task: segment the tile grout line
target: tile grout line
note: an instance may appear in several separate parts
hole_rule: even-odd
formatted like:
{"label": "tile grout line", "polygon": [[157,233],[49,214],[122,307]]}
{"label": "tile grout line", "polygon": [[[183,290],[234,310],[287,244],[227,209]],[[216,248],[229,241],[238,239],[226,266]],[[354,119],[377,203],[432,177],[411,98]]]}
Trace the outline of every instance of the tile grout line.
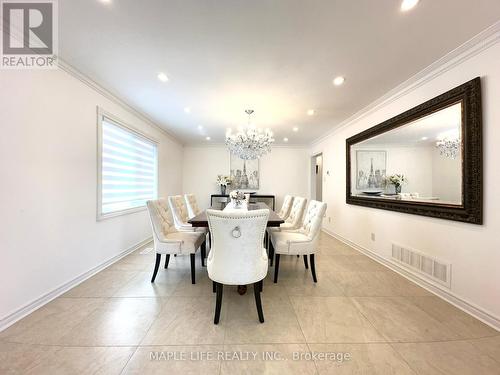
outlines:
{"label": "tile grout line", "polygon": [[382,333],[375,327],[373,323],[360,309],[354,302],[352,298],[350,297],[346,297],[349,301],[349,302],[358,312],[370,325],[378,335],[384,339],[383,343],[388,343],[386,336]]}
{"label": "tile grout line", "polygon": [[[312,350],[310,344],[307,339],[303,330],[303,328],[298,319],[297,313],[293,304],[290,299],[290,302],[295,315],[297,317],[297,321],[304,337],[306,347],[307,347],[309,351],[312,355]],[[316,374],[319,374],[319,370],[318,365],[315,360],[312,360],[314,366],[316,370]],[[342,287],[339,287],[340,292],[344,298],[346,296],[344,291]],[[331,281],[333,281],[328,277],[327,271],[323,274],[327,275],[326,277]],[[317,276],[319,280],[319,274],[324,273],[322,272],[324,271],[319,271]],[[285,289],[287,292],[289,299],[291,297],[286,288]]]}
{"label": "tile grout line", "polygon": [[136,346],[134,351],[133,351],[124,365],[121,371],[120,370],[120,375],[124,374],[124,372],[130,361],[137,351],[138,351],[139,347],[140,346]]}
{"label": "tile grout line", "polygon": [[[490,338],[500,338],[500,335],[496,335],[492,336],[488,336],[471,339],[456,339],[446,340],[424,341],[370,341],[364,342],[354,341],[344,342],[338,341],[334,342],[332,341],[318,342],[308,341],[302,342],[298,341],[294,342],[263,342],[255,343],[247,342],[227,343],[226,346],[261,345],[299,345],[303,344],[326,345],[365,345],[406,344],[427,344],[469,342],[473,344],[477,341]],[[223,344],[158,344],[136,345],[73,345],[51,344],[41,344],[21,342],[2,340],[1,339],[0,344],[10,344],[31,346],[53,348],[132,348],[137,346],[138,348],[170,346],[174,347],[193,346],[220,346]]]}
{"label": "tile grout line", "polygon": [[151,328],[154,324],[159,318],[164,308],[164,307],[168,300],[168,298],[166,298],[160,297],[160,300],[163,300],[159,311],[155,318],[152,321],[141,340],[139,342],[137,346],[139,347],[143,347],[142,343],[147,336]]}
{"label": "tile grout line", "polygon": [[[458,338],[446,340],[418,341],[394,341],[386,339],[354,302],[356,298],[402,298],[410,300],[412,296],[399,296],[395,295],[381,296],[348,296],[343,288],[339,288],[342,295],[338,296],[323,296],[291,295],[286,286],[280,286],[284,291],[285,298],[291,306],[296,321],[303,336],[304,342],[287,343],[283,342],[278,343],[274,342],[268,343],[239,343],[226,344],[227,328],[225,326],[222,346],[224,351],[227,345],[254,345],[258,346],[265,345],[288,345],[292,344],[299,345],[305,344],[310,353],[312,344],[343,344],[370,345],[377,344],[388,345],[405,364],[414,372],[416,371],[397,349],[398,344],[423,344],[457,342],[467,342],[480,352],[495,362],[499,361],[483,350],[477,345],[481,339],[489,338],[500,337],[500,333],[472,338]],[[354,306],[356,310],[385,341],[381,342],[355,342],[351,343],[339,342],[330,342],[320,343],[308,342],[303,329],[298,318],[298,314],[292,303],[292,298],[346,298],[350,304]],[[196,344],[145,345],[141,345],[146,337],[164,309],[170,296],[145,296],[125,297],[115,296],[116,293],[130,283],[142,271],[134,271],[135,275],[125,285],[121,287],[110,297],[58,297],[62,299],[101,299],[107,303],[115,299],[137,299],[137,298],[163,301],[160,309],[158,313],[151,322],[144,335],[137,345],[102,345],[82,346],[78,345],[70,346],[65,345],[43,344],[32,344],[12,342],[4,339],[0,342],[57,348],[61,350],[65,348],[95,348],[122,347],[135,348],[127,360],[120,373],[123,374],[134,356],[140,349],[148,346],[155,347],[168,346],[179,347],[200,346]],[[439,324],[440,321],[421,307],[415,304],[413,305]],[[221,361],[219,361],[218,373],[221,374],[223,366]],[[220,346],[220,344],[201,344],[204,346]],[[194,296],[181,295],[176,297],[193,298]],[[327,271],[320,271],[324,276],[328,278]],[[175,288],[180,287],[181,280],[175,284]],[[313,360],[317,373],[318,371],[318,364]],[[268,282],[272,285],[272,279]],[[367,255],[361,254],[364,258]],[[121,272],[121,270],[116,270],[116,272]]]}
{"label": "tile grout line", "polygon": [[297,323],[300,329],[302,335],[304,339],[304,343],[308,344],[307,343],[307,339],[299,320],[298,317],[296,310],[294,306],[290,295],[286,287],[284,288],[287,296],[288,301],[291,307]]}
{"label": "tile grout line", "polygon": [[413,368],[413,367],[406,359],[397,349],[398,348],[394,347],[393,342],[389,342],[387,343],[389,346],[403,362],[407,364],[408,368],[414,373],[417,375],[418,375],[418,369]]}
{"label": "tile grout line", "polygon": [[[312,360],[313,363],[316,370],[316,373],[319,374],[319,371],[318,366],[315,360]],[[306,342],[306,345],[309,350],[309,354],[310,352],[312,355],[312,350],[308,342]]]}
{"label": "tile grout line", "polygon": [[[500,369],[500,359],[497,358],[492,356],[488,353],[484,352],[480,347],[476,345],[474,341],[478,341],[483,339],[485,338],[482,338],[474,340],[469,340],[471,341],[471,345],[473,345],[477,350],[493,360],[493,361],[498,363]],[[495,337],[497,336],[492,336]]]}
{"label": "tile grout line", "polygon": [[[410,305],[418,310],[431,320],[439,325],[442,325],[441,321],[436,318],[417,304],[413,302],[413,299],[418,298],[438,298],[434,296],[379,296],[379,298],[389,298],[394,299],[392,298],[404,299]],[[477,339],[498,336],[498,334],[485,336],[473,337],[462,337],[454,338],[446,340],[431,340],[427,342],[438,342],[457,341],[461,341]],[[365,299],[370,298],[375,298],[377,297],[365,296],[357,296],[352,298]],[[477,320],[473,316],[472,319]],[[398,342],[397,340],[392,342]]]}

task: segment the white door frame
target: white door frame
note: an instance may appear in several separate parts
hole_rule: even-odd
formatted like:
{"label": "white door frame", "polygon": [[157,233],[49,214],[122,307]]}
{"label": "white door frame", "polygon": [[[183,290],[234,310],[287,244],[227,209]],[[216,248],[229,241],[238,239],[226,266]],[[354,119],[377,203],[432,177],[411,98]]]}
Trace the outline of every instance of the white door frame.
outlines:
{"label": "white door frame", "polygon": [[[318,156],[322,156],[323,160],[323,167],[324,165],[324,155],[322,151],[320,151],[315,153],[310,156],[310,187],[310,193],[311,199],[317,200],[316,199],[316,159]],[[322,175],[321,182],[323,185],[323,177]]]}

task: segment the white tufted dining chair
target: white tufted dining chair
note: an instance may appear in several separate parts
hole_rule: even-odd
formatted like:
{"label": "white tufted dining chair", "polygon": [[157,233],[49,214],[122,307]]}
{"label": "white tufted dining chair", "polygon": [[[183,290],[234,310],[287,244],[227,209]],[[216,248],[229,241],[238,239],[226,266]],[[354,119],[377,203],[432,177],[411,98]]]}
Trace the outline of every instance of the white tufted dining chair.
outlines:
{"label": "white tufted dining chair", "polygon": [[[284,223],[279,226],[281,227],[275,227],[267,228],[268,236],[272,236],[272,233],[281,231],[286,230],[294,230],[300,228],[302,222],[302,218],[304,214],[305,206],[306,208],[307,199],[302,197],[294,197],[291,207],[290,212]],[[270,265],[273,266],[274,254],[274,249],[271,241],[268,241],[269,249]]]}
{"label": "white tufted dining chair", "polygon": [[294,197],[290,195],[286,195],[284,198],[282,206],[280,210],[277,214],[284,220],[286,220],[290,214],[294,198]]}
{"label": "white tufted dining chair", "polygon": [[172,217],[164,199],[152,200],[147,202],[147,206],[153,233],[154,247],[156,254],[156,258],[153,276],[150,282],[154,282],[157,274],[162,254],[166,254],[165,268],[167,268],[171,254],[178,255],[189,254],[191,263],[191,274],[192,284],[195,284],[195,254],[198,248],[201,248],[202,258],[202,265],[206,246],[204,233],[200,232],[193,232],[179,231],[174,227]]}
{"label": "white tufted dining chair", "polygon": [[187,208],[188,213],[188,217],[191,218],[201,213],[201,211],[198,206],[196,198],[194,194],[185,194],[184,197]]}
{"label": "white tufted dining chair", "polygon": [[190,219],[187,206],[184,197],[181,195],[174,196],[168,196],[168,202],[174,221],[175,226],[178,231],[192,231],[201,232],[206,235],[207,231],[207,228],[199,227],[194,227],[188,223],[189,218]]}
{"label": "white tufted dining chair", "polygon": [[[290,214],[291,209],[294,197],[290,195],[286,195],[284,198],[283,203],[280,210],[277,214],[282,220],[286,220]],[[265,243],[267,244],[266,247],[269,248],[269,227],[266,233]]]}
{"label": "white tufted dining chair", "polygon": [[264,209],[236,212],[232,211],[228,212],[208,209],[207,214],[209,227],[212,234],[212,248],[207,261],[207,268],[209,277],[214,283],[216,291],[216,306],[214,324],[218,324],[221,309],[223,285],[245,285],[253,283],[255,299],[260,323],[264,323],[264,319],[260,296],[262,289],[262,280],[266,277],[268,268],[268,260],[265,248],[263,246],[263,241],[269,215],[269,209]]}
{"label": "white tufted dining chair", "polygon": [[187,223],[189,219],[188,210],[184,199],[182,195],[176,195],[174,196],[169,196],[168,199],[169,206],[171,210],[174,220],[175,227],[179,230],[195,231],[191,224]]}
{"label": "white tufted dining chair", "polygon": [[314,255],[316,251],[322,222],[327,207],[326,203],[313,200],[309,203],[301,228],[294,230],[273,232],[271,236],[271,242],[276,254],[276,258],[274,278],[274,283],[277,283],[278,278],[280,255],[303,255],[306,269],[308,268],[307,259],[308,254],[310,259],[313,281],[317,282],[315,267],[315,262]]}

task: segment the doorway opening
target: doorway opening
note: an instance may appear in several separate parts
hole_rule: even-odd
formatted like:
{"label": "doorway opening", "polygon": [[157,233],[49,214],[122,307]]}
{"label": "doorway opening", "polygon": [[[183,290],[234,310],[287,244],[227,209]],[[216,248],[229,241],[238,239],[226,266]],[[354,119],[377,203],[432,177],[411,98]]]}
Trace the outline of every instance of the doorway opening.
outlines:
{"label": "doorway opening", "polygon": [[311,198],[318,201],[322,201],[323,193],[323,157],[322,153],[318,153],[320,154],[313,155],[311,159]]}

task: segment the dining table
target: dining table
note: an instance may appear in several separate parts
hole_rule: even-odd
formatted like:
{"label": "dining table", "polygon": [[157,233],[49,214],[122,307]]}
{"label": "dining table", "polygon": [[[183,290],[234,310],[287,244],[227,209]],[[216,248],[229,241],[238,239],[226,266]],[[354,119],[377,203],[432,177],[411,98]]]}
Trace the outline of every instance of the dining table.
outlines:
{"label": "dining table", "polygon": [[[252,203],[248,204],[248,211],[260,209],[269,209],[270,212],[267,224],[267,227],[278,227],[285,222],[284,220],[266,204],[262,202],[258,202],[256,203]],[[206,214],[206,211],[202,211],[201,213],[188,220],[188,223],[195,227],[202,227],[209,228],[208,221]],[[215,209],[221,210],[218,208],[212,208]]]}
{"label": "dining table", "polygon": [[[251,203],[247,205],[247,210],[269,209],[269,215],[267,223],[267,227],[278,227],[285,222],[276,212],[272,210],[269,206],[262,202],[255,203]],[[206,211],[202,211],[202,212],[187,221],[194,227],[202,227],[209,228],[207,216]],[[238,293],[242,295],[246,293],[247,287],[246,285],[239,285],[238,288]],[[209,230],[209,241],[211,247],[211,235]],[[213,208],[219,210],[219,208]]]}

